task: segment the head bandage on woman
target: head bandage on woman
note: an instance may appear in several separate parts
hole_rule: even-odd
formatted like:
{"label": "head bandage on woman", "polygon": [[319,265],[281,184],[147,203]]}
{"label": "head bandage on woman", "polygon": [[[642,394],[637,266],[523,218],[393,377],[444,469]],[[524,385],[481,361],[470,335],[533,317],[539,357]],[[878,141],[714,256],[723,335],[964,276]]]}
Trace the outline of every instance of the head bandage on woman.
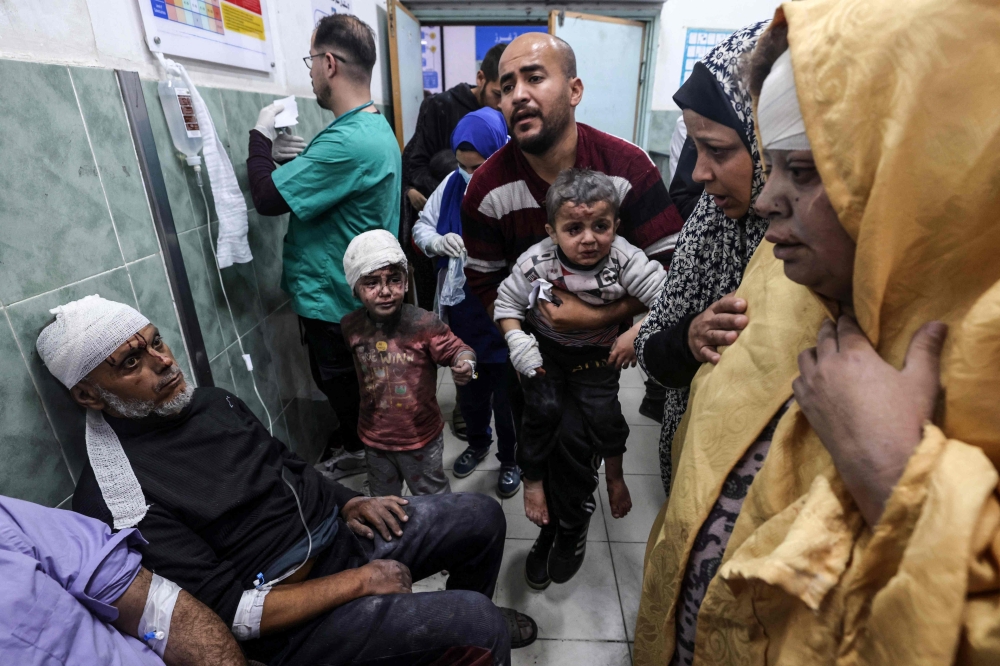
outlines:
{"label": "head bandage on woman", "polygon": [[763,83],[758,102],[757,115],[758,125],[764,150],[811,150],[798,100],[790,50],[786,50],[774,63],[770,72]]}
{"label": "head bandage on woman", "polygon": [[343,261],[346,280],[352,292],[359,279],[363,276],[385,267],[398,264],[402,266],[405,272],[407,265],[407,259],[395,236],[388,231],[380,229],[365,232],[357,236],[351,241],[346,250]]}
{"label": "head bandage on woman", "polygon": [[[150,323],[148,319],[132,307],[92,295],[50,310],[56,317],[55,321],[44,328],[37,338],[36,348],[42,361],[53,376],[70,390],[110,356],[119,347]],[[136,526],[146,514],[147,507],[143,493],[117,435],[104,419],[102,412],[88,408],[86,419],[86,442],[88,457],[106,504],[113,517],[115,530]]]}

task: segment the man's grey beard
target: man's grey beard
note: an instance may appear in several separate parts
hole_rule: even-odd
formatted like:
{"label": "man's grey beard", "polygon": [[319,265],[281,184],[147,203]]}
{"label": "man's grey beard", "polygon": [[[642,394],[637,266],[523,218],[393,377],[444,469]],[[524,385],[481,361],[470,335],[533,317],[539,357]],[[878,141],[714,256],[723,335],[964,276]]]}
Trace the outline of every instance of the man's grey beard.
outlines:
{"label": "man's grey beard", "polygon": [[153,414],[160,416],[171,416],[180,412],[190,403],[195,389],[193,385],[187,383],[184,390],[166,402],[158,406],[152,401],[123,399],[114,393],[95,384],[93,385],[98,395],[109,409],[123,418],[130,419],[141,419]]}

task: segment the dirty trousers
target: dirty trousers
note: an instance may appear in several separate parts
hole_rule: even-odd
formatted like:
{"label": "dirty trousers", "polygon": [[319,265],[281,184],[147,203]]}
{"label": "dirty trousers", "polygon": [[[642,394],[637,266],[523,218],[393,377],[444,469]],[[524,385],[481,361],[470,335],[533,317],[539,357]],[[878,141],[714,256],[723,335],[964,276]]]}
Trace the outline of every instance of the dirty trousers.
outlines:
{"label": "dirty trousers", "polygon": [[409,566],[414,582],[445,570],[450,572],[445,591],[367,596],[347,603],[296,628],[242,644],[248,657],[275,666],[510,666],[510,637],[503,618],[492,601],[503,553],[506,523],[498,501],[477,493],[458,493],[445,495],[409,498],[402,536],[385,542],[376,532],[374,541],[355,535],[340,518],[338,534],[329,548],[318,556],[309,575],[310,580],[356,568],[376,559],[391,559]]}
{"label": "dirty trousers", "polygon": [[598,471],[603,459],[623,454],[629,431],[619,403],[619,371],[607,362],[608,349],[597,348],[555,348],[542,344],[541,349],[545,374],[520,378],[524,399],[523,416],[517,452],[518,463],[526,480],[543,480],[548,511],[565,527],[579,527],[588,522],[596,506],[594,492],[598,486]]}

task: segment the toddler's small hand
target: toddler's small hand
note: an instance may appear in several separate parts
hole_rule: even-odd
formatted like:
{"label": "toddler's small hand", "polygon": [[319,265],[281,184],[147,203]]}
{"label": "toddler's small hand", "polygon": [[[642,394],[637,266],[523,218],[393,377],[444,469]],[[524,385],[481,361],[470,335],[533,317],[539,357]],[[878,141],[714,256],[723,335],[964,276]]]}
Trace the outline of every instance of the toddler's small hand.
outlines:
{"label": "toddler's small hand", "polygon": [[619,336],[613,346],[608,358],[608,363],[620,370],[626,368],[634,366],[637,360],[634,348],[634,336],[630,336],[626,335]]}

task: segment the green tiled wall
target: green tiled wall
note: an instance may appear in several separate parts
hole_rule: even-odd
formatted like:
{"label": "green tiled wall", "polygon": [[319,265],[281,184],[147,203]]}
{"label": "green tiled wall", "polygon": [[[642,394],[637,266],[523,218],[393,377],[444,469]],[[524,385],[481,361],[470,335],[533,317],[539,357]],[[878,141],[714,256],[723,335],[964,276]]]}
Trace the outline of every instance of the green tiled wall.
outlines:
{"label": "green tiled wall", "polygon": [[[52,318],[49,308],[94,293],[133,305],[158,325],[186,373],[190,370],[116,78],[112,70],[46,65],[0,59],[0,204],[0,461],[0,493],[54,506],[66,506],[86,456],[83,438],[84,413],[42,365],[33,346],[38,333]],[[214,232],[193,174],[174,154],[153,82],[143,82],[146,101],[186,269],[216,385],[239,394],[266,424],[269,412],[274,434],[310,461],[317,458],[337,420],[311,381],[306,353],[299,340],[298,322],[280,286],[281,244],[287,224],[286,216],[264,218],[249,208],[249,239],[255,261],[221,271],[233,314],[226,307],[208,235]],[[202,91],[245,193],[247,136],[260,108],[274,96],[207,88]],[[298,133],[309,139],[333,119],[311,99],[301,99]],[[238,348],[237,335],[253,362],[259,401]]]}
{"label": "green tiled wall", "polygon": [[[174,152],[156,92],[156,81],[142,82],[172,212],[215,383],[239,395],[266,425],[270,416],[273,433],[306,459],[315,460],[322,452],[330,432],[337,426],[336,418],[326,399],[313,386],[305,347],[301,346],[297,315],[290,309],[289,296],[279,287],[282,265],[282,245],[288,222],[287,216],[269,217],[256,214],[248,189],[246,163],[249,133],[261,108],[277,96],[226,89],[199,88],[211,113],[221,141],[229,155],[248,207],[249,230],[248,241],[255,260],[222,270],[222,279],[229,306],[220,286],[217,267],[209,237],[217,238],[217,223],[208,180],[205,172],[205,194],[212,210],[210,222],[201,193],[192,172]],[[312,98],[298,98],[299,124],[294,130],[308,141],[334,119],[331,113],[320,108]],[[251,357],[259,400],[239,349],[237,333],[244,349]]]}
{"label": "green tiled wall", "polygon": [[51,307],[94,293],[133,305],[158,324],[185,370],[188,362],[116,78],[113,71],[0,60],[0,153],[5,157],[0,167],[0,341],[0,493],[55,506],[68,500],[85,459],[83,412],[42,365],[33,345],[39,332],[52,318]]}

